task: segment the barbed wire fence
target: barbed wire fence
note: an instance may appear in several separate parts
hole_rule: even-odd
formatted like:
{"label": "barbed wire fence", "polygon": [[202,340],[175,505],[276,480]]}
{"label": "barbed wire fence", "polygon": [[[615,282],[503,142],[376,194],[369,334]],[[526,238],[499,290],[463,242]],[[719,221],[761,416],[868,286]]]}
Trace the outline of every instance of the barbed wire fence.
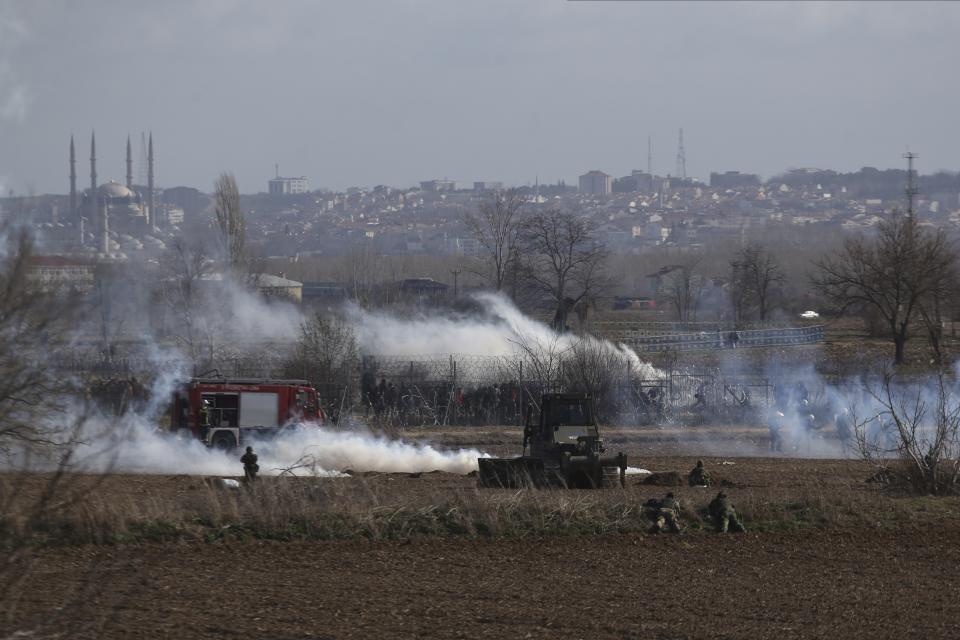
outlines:
{"label": "barbed wire fence", "polygon": [[[447,353],[443,354],[393,355],[371,354],[362,357],[357,371],[347,380],[314,381],[327,415],[336,421],[351,415],[379,425],[399,427],[458,425],[520,425],[527,403],[538,404],[541,393],[569,391],[592,393],[599,418],[605,423],[628,425],[661,424],[695,425],[713,421],[741,421],[754,418],[767,410],[772,404],[774,385],[764,376],[732,375],[710,368],[677,368],[670,370],[636,369],[628,358],[606,362],[602,371],[595,372],[596,381],[591,383],[574,362],[562,359],[556,376],[546,380],[538,378],[537,370],[525,355],[495,356]],[[60,359],[65,369],[104,380],[127,378],[150,379],[161,370],[179,370],[191,375],[215,375],[244,378],[277,378],[285,360],[279,351],[251,354],[219,353],[206,371],[185,371],[183,362],[158,360],[139,353],[107,359],[93,354],[76,354]]]}

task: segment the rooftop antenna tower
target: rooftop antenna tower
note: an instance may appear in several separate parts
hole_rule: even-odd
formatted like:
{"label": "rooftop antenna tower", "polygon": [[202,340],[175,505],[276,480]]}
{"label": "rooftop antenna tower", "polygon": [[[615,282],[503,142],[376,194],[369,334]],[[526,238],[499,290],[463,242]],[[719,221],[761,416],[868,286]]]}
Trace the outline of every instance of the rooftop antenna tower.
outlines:
{"label": "rooftop antenna tower", "polygon": [[77,185],[76,160],[74,138],[71,134],[69,152],[69,158],[70,172],[69,176],[70,182],[70,210],[71,220],[76,221],[77,217]]}
{"label": "rooftop antenna tower", "polygon": [[651,176],[653,175],[652,168],[652,143],[651,138],[652,137],[648,136],[648,143],[647,166],[647,173]]}
{"label": "rooftop antenna tower", "polygon": [[682,128],[679,129],[678,146],[676,165],[676,173],[679,178],[685,181],[687,177],[686,168],[686,162]]}
{"label": "rooftop antenna tower", "polygon": [[275,163],[275,178],[279,178],[279,164],[277,163]]}
{"label": "rooftop antenna tower", "polygon": [[902,156],[908,161],[907,184],[905,191],[907,199],[907,214],[910,219],[914,218],[914,198],[919,192],[914,183],[914,174],[913,163],[914,159],[919,158],[918,154],[909,151],[909,150]]}

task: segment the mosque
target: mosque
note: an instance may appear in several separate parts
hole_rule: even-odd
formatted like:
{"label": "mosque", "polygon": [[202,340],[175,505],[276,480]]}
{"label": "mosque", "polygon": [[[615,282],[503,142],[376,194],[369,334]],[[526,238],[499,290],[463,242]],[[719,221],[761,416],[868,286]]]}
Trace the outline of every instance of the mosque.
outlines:
{"label": "mosque", "polygon": [[96,252],[105,255],[113,254],[119,245],[111,237],[111,231],[114,236],[144,238],[158,231],[162,217],[158,215],[155,201],[153,137],[150,133],[147,155],[147,185],[138,187],[133,184],[133,165],[130,139],[128,135],[126,150],[126,185],[112,180],[98,185],[97,180],[95,133],[91,135],[90,152],[90,187],[79,194],[77,190],[76,153],[72,135],[70,141],[70,219],[80,230],[82,243]]}

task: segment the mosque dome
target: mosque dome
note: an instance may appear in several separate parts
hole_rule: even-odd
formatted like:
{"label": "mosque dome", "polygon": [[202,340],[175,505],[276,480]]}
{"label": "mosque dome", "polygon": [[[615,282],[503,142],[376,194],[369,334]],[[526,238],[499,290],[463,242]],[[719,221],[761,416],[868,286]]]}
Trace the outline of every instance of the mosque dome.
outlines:
{"label": "mosque dome", "polygon": [[99,186],[98,190],[101,197],[108,197],[114,199],[128,199],[136,197],[134,193],[125,186],[115,181],[110,181]]}

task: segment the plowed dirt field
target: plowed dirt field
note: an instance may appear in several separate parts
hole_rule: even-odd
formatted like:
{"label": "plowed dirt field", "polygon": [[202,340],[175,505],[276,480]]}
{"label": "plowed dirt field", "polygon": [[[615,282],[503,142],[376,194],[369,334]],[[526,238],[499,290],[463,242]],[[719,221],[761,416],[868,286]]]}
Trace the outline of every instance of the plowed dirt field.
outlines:
{"label": "plowed dirt field", "polygon": [[[36,551],[27,577],[4,608],[11,614],[0,620],[0,638],[453,638],[778,638],[960,638],[960,514],[957,498],[920,499],[884,496],[863,481],[870,470],[861,464],[842,461],[711,456],[704,458],[714,475],[730,482],[729,494],[749,513],[764,514],[764,503],[822,505],[830,519],[800,527],[751,527],[751,533],[723,536],[692,527],[682,536],[632,534],[534,536],[505,539],[473,536],[417,537],[401,540],[351,540],[295,542],[233,540],[48,547]],[[360,484],[386,504],[428,502],[443,494],[476,492],[473,478],[444,474],[385,474],[324,481]],[[113,476],[97,488],[119,505],[168,499],[189,504],[204,488],[204,479],[181,476]],[[697,445],[622,436],[637,464],[654,471],[690,469]],[[514,432],[448,432],[440,442],[509,448]],[[642,484],[638,475],[626,489],[606,489],[616,500],[641,501],[666,489]],[[679,498],[694,509],[708,501],[713,491],[677,487]],[[760,432],[734,438],[761,447]],[[852,513],[860,508],[878,514],[877,521]],[[883,518],[886,508],[909,517]],[[571,500],[590,492],[570,492]]]}
{"label": "plowed dirt field", "polygon": [[960,633],[960,604],[955,587],[960,559],[960,527],[953,525],[935,531],[855,532],[668,537],[620,536],[509,541],[429,540],[406,544],[351,542],[218,545],[200,544],[71,549],[45,553],[38,558],[35,575],[24,585],[16,618],[0,625],[7,637],[26,631],[23,637],[112,638],[447,638],[451,637],[550,638],[895,638],[899,637],[956,638]]}

